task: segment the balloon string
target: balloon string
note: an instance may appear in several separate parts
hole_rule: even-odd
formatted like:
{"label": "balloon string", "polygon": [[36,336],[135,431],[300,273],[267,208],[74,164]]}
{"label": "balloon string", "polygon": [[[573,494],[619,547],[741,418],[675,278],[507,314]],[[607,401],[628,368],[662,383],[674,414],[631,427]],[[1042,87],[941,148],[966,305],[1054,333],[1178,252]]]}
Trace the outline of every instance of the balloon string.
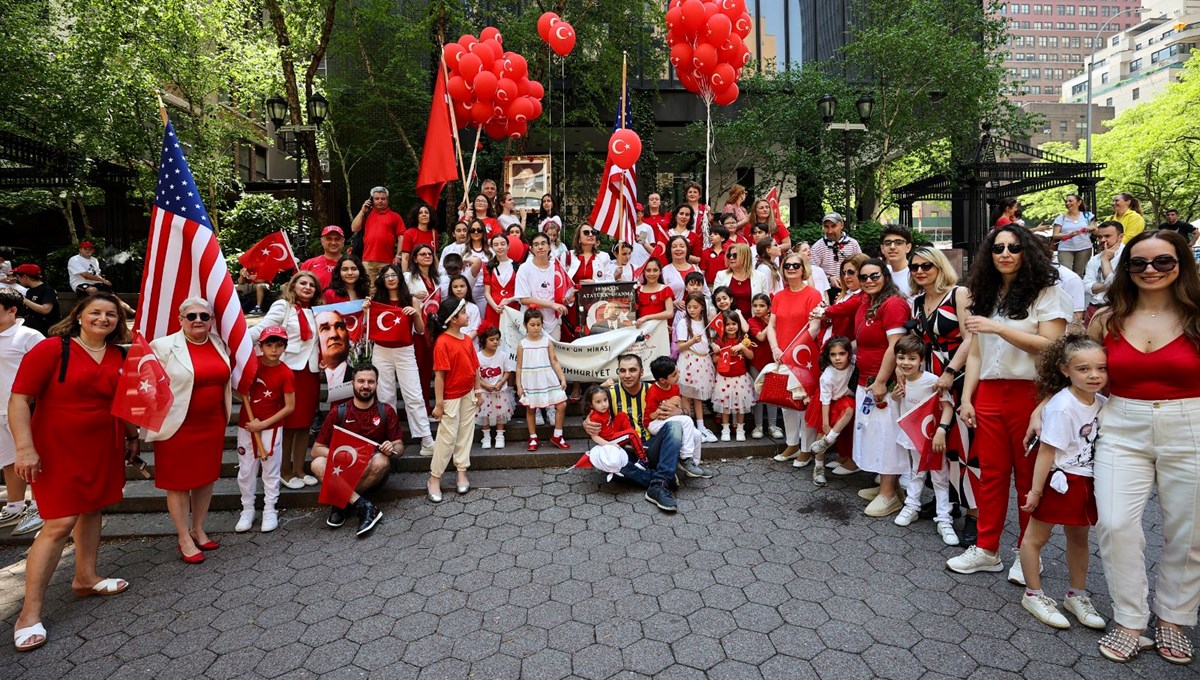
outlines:
{"label": "balloon string", "polygon": [[703,225],[703,234],[706,241],[708,236],[708,214],[713,209],[709,203],[710,165],[712,141],[711,106],[712,97],[704,97],[706,108],[706,146],[705,169],[705,202],[709,207],[705,214],[705,219]]}

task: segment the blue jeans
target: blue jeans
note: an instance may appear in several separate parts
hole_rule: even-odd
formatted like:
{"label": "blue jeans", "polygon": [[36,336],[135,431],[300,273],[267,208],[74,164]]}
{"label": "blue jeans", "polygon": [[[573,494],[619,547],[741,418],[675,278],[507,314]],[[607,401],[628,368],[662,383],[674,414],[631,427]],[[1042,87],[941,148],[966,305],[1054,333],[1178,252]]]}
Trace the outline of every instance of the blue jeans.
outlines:
{"label": "blue jeans", "polygon": [[677,423],[666,423],[659,432],[644,443],[649,465],[648,469],[640,468],[635,460],[621,470],[621,476],[644,487],[648,487],[655,483],[668,485],[673,483],[679,458],[681,438],[681,426]]}

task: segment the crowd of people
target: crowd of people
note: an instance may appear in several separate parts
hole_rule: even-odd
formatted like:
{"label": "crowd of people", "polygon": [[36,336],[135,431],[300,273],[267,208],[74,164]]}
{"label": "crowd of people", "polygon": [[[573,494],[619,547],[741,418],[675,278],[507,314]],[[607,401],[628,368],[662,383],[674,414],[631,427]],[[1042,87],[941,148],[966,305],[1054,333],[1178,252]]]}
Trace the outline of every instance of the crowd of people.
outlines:
{"label": "crowd of people", "polygon": [[[239,533],[254,526],[259,479],[263,488],[262,532],[277,528],[280,487],[305,488],[345,469],[331,445],[338,427],[377,445],[348,504],[331,508],[326,524],[337,528],[354,515],[361,537],[383,517],[369,497],[387,478],[408,434],[429,461],[428,500],[443,502],[442,477],[453,464],[457,493],[468,493],[471,449],[503,448],[512,418],[526,417],[529,452],[542,447],[539,428],[549,428],[548,446],[586,451],[594,465],[644,488],[644,498],[665,512],[677,512],[680,480],[714,476],[701,455],[707,443],[772,438],[785,444],[775,460],[810,472],[814,489],[827,487],[829,475],[875,475],[876,482],[859,492],[868,517],[914,528],[927,519],[945,545],[965,548],[945,568],[961,574],[1003,571],[1002,540],[1012,485],[1017,488],[1019,535],[1007,579],[1024,587],[1021,606],[1052,628],[1071,625],[1042,587],[1040,552],[1055,524],[1065,527],[1070,586],[1062,605],[1082,626],[1107,628],[1087,594],[1089,528],[1094,524],[1116,624],[1099,642],[1104,657],[1123,662],[1150,648],[1172,663],[1190,663],[1193,649],[1179,627],[1195,625],[1200,599],[1200,465],[1200,385],[1178,377],[1200,375],[1200,276],[1182,228],[1147,229],[1130,217],[1131,196],[1117,195],[1113,219],[1099,221],[1071,194],[1047,244],[1019,222],[1019,205],[1007,205],[974,257],[963,284],[942,250],[914,243],[908,228],[888,225],[867,254],[836,212],[824,216],[822,239],[793,243],[762,199],[745,210],[746,189],[735,185],[720,212],[700,202],[701,187],[688,185],[683,203],[668,211],[658,193],[649,195],[634,241],[603,248],[600,231],[585,223],[569,232],[549,194],[536,213],[521,214],[490,180],[444,235],[437,232],[432,207],[420,203],[405,221],[391,209],[387,188],[375,187],[346,232],[334,224],[321,231],[322,252],[303,263],[267,308],[251,287],[261,317],[250,331],[261,357],[253,390],[238,397]],[[109,413],[128,336],[126,309],[91,269],[78,272],[88,291],[61,321],[39,328],[40,302],[0,289],[0,358],[8,407],[0,438],[9,502],[2,518],[39,516],[42,529],[28,555],[25,602],[16,625],[15,646],[25,652],[46,642],[41,603],[68,536],[76,544],[75,591],[79,596],[120,594],[129,584],[96,571],[101,510],[121,498],[124,460],[135,460],[141,439],[154,443],[155,484],[165,491],[182,561],[198,564],[220,546],[204,529],[233,403],[228,350],[213,331],[213,308],[204,298],[187,299],[178,309],[180,330],[150,344],[169,379],[175,403],[159,431],[140,431]],[[636,353],[618,357],[616,380],[595,384],[567,381],[553,341],[570,341],[580,323],[571,298],[556,297],[555,272],[561,267],[576,285],[611,281],[636,283],[636,324],[665,323],[671,346],[646,365]],[[325,303],[354,301],[393,308],[402,339],[376,342],[369,359],[344,368],[349,391],[339,400],[322,405],[322,348],[346,341],[344,320],[314,311]],[[788,405],[765,403],[761,387],[804,336],[818,347],[814,382],[787,378]],[[1157,571],[1154,638],[1143,636],[1150,623],[1142,514],[1155,486],[1162,509],[1164,547]],[[504,309],[515,309],[523,326],[513,362],[502,350]],[[572,404],[578,404],[587,442],[568,442],[563,423]],[[925,404],[933,404],[922,441],[901,423]],[[34,265],[12,270],[36,285]],[[86,451],[75,445],[74,432],[91,433]],[[25,503],[27,482],[37,505]]]}

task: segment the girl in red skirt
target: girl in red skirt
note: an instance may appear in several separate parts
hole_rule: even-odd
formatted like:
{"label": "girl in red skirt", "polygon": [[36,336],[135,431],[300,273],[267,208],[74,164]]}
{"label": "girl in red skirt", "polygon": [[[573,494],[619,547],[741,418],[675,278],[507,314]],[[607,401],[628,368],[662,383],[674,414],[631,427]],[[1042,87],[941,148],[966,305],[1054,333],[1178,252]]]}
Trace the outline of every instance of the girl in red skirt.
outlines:
{"label": "girl in red skirt", "polygon": [[1052,395],[1044,408],[1041,441],[1030,490],[1021,509],[1032,514],[1019,550],[1027,586],[1021,603],[1035,618],[1054,628],[1070,628],[1070,622],[1058,611],[1055,601],[1043,593],[1039,576],[1040,555],[1054,525],[1063,526],[1067,541],[1066,557],[1070,584],[1063,606],[1084,626],[1102,631],[1107,624],[1091,604],[1086,589],[1089,552],[1089,527],[1097,522],[1097,513],[1093,485],[1093,451],[1099,428],[1098,415],[1107,398],[1099,394],[1107,382],[1107,357],[1102,346],[1085,335],[1066,335],[1053,342],[1040,356],[1037,384],[1040,398]]}
{"label": "girl in red skirt", "polygon": [[819,400],[810,400],[805,415],[806,423],[822,435],[810,448],[816,462],[813,473],[814,483],[818,486],[826,486],[824,456],[825,451],[836,442],[839,436],[847,427],[854,415],[855,399],[850,387],[853,383],[854,366],[852,360],[852,345],[849,339],[842,335],[830,339],[823,348],[819,362],[823,369],[819,382]]}

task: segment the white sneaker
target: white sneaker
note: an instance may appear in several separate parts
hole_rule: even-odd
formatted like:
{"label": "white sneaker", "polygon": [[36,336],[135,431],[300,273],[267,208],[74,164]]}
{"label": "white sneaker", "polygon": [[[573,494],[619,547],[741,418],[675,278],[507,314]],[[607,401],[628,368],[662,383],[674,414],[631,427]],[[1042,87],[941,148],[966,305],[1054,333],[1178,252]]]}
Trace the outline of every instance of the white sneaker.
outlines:
{"label": "white sneaker", "polygon": [[946,561],[946,568],[959,574],[971,574],[982,571],[993,572],[999,572],[1003,570],[1003,564],[998,555],[991,554],[977,546],[972,546],[959,556]]}
{"label": "white sneaker", "polygon": [[311,475],[305,475],[302,479],[302,483],[306,486],[314,486],[318,484],[317,478]]}
{"label": "white sneaker", "polygon": [[1064,600],[1064,608],[1075,616],[1079,623],[1086,627],[1103,631],[1106,627],[1106,621],[1096,610],[1086,595],[1078,596],[1067,596]]}
{"label": "white sneaker", "polygon": [[[1026,586],[1027,583],[1023,573],[1019,551],[1018,549],[1013,549],[1014,557],[1014,561],[1008,573],[1007,581],[1016,585]],[[1044,568],[1041,560],[1039,556],[1039,574],[1041,574]]]}
{"label": "white sneaker", "polygon": [[545,425],[545,419],[543,415],[542,409],[535,409],[535,421],[536,425],[541,426]]}
{"label": "white sneaker", "polygon": [[252,509],[243,509],[235,526],[235,532],[242,533],[249,531],[252,527],[256,512]]}
{"label": "white sneaker", "polygon": [[700,432],[703,443],[713,443],[718,441],[717,435],[710,430],[706,427],[701,427]]}
{"label": "white sneaker", "polygon": [[885,517],[899,511],[904,507],[902,499],[897,495],[888,498],[881,494],[874,499],[870,503],[864,511],[867,516],[874,517]]}
{"label": "white sneaker", "polygon": [[735,441],[742,442],[746,442],[746,437],[744,427],[738,426],[735,431]]}
{"label": "white sneaker", "polygon": [[490,431],[484,431],[481,442],[481,449],[490,449],[492,445],[491,435]]}
{"label": "white sneaker", "polygon": [[273,509],[264,510],[262,519],[261,530],[264,534],[275,530],[278,526],[278,517],[277,512]]}
{"label": "white sneaker", "polygon": [[899,513],[894,520],[895,524],[903,527],[908,526],[917,518],[919,511],[918,509],[906,505]]}
{"label": "white sneaker", "polygon": [[753,439],[762,439],[764,435],[761,426],[757,426],[751,430],[750,437]]}
{"label": "white sneaker", "polygon": [[22,514],[20,521],[13,529],[12,536],[19,536],[35,532],[41,529],[44,525],[44,521],[40,516],[38,508],[28,504]]}
{"label": "white sneaker", "polygon": [[939,534],[945,544],[949,546],[956,546],[960,544],[960,539],[955,531],[951,522],[936,522],[936,527]]}
{"label": "white sneaker", "polygon": [[10,509],[7,505],[0,509],[0,527],[11,526],[20,522],[26,507],[23,502],[15,509]]}
{"label": "white sneaker", "polygon": [[825,437],[819,437],[810,447],[810,452],[816,455],[824,454],[832,445]]}
{"label": "white sneaker", "polygon": [[434,452],[435,442],[434,438],[431,436],[427,436],[422,438],[419,451],[419,455],[425,457],[432,457]]}
{"label": "white sneaker", "polygon": [[494,442],[494,448],[499,449],[504,448],[505,444],[505,435],[504,431],[497,431]]}
{"label": "white sneaker", "polygon": [[290,489],[296,490],[297,489],[302,489],[305,485],[303,480],[299,478],[293,477],[282,482],[282,485]]}
{"label": "white sneaker", "polygon": [[769,426],[767,431],[769,436],[774,439],[784,439],[785,437],[784,431],[777,426]]}
{"label": "white sneaker", "polygon": [[730,433],[730,429],[728,425],[722,426],[722,431],[720,437],[720,441],[727,442],[731,440]]}
{"label": "white sneaker", "polygon": [[1023,607],[1041,622],[1051,627],[1059,629],[1070,629],[1070,623],[1058,610],[1055,601],[1046,595],[1031,595],[1027,593],[1023,595],[1021,603]]}

